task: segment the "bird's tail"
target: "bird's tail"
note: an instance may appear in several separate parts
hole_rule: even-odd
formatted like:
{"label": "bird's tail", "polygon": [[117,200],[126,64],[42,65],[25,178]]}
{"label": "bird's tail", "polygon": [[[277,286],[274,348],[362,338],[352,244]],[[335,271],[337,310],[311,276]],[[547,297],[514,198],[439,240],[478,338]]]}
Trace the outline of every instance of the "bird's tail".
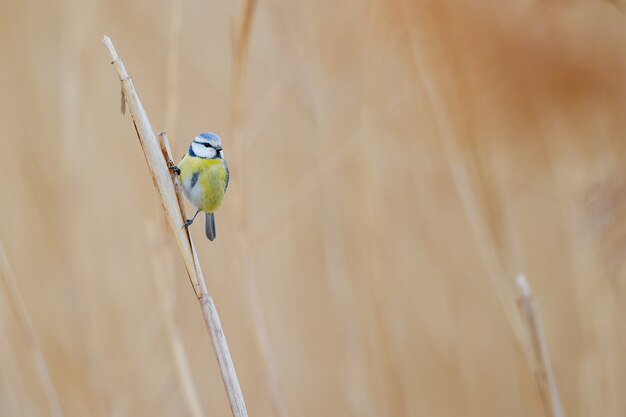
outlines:
{"label": "bird's tail", "polygon": [[209,212],[205,213],[205,231],[207,238],[211,241],[212,241],[216,238],[216,234],[215,217],[213,212],[207,213]]}

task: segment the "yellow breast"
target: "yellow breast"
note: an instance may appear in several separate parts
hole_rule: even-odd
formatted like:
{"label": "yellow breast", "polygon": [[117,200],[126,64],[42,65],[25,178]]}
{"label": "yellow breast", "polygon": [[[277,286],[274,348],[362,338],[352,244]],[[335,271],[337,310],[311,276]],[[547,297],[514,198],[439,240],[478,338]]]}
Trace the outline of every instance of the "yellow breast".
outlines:
{"label": "yellow breast", "polygon": [[205,159],[191,156],[187,154],[178,166],[180,170],[180,176],[184,192],[186,196],[195,207],[206,212],[214,212],[221,204],[224,196],[226,183],[226,168],[224,162],[220,159]]}

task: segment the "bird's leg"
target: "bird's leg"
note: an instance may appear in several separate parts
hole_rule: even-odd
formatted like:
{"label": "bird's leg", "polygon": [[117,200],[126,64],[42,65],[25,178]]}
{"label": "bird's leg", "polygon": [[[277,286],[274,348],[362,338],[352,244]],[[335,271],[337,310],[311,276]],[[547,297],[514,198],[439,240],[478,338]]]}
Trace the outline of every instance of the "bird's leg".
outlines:
{"label": "bird's leg", "polygon": [[169,169],[178,175],[180,175],[180,169],[175,165],[174,165],[173,161],[169,160],[167,161],[168,167]]}
{"label": "bird's leg", "polygon": [[195,219],[198,214],[201,210],[198,209],[192,218],[185,221],[185,224],[184,222],[183,227],[187,227],[191,225]]}

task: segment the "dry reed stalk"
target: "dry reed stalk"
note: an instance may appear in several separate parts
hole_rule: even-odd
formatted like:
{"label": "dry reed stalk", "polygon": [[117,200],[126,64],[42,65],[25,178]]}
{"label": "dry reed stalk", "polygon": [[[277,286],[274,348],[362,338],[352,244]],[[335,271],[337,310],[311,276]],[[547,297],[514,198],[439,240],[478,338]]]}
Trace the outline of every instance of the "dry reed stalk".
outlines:
{"label": "dry reed stalk", "polygon": [[[103,42],[107,48],[122,85],[123,100],[127,105],[146,159],[152,179],[164,209],[169,224],[174,234],[189,277],[199,302],[204,320],[209,331],[229,401],[231,410],[234,417],[243,417],[248,415],[244,399],[224,333],[216,308],[208,291],[189,230],[183,227],[184,221],[184,216],[180,201],[180,194],[176,190],[167,161],[172,159],[170,154],[164,154],[141,103],[132,81],[127,72],[110,39],[104,35]],[[169,147],[165,143],[165,150]]]}
{"label": "dry reed stalk", "polygon": [[364,347],[366,340],[359,325],[359,311],[357,299],[350,277],[351,273],[347,261],[346,239],[341,226],[340,205],[335,197],[339,192],[339,188],[336,182],[330,181],[324,189],[323,207],[324,211],[323,232],[323,247],[325,274],[330,293],[339,332],[339,339],[343,347],[343,366],[347,375],[344,380],[345,395],[352,415],[363,417],[369,417],[383,414],[378,406],[367,401],[374,397],[371,383],[378,378],[371,378],[372,364],[368,363],[367,354]]}
{"label": "dry reed stalk", "polygon": [[234,42],[233,61],[233,98],[231,102],[231,120],[233,129],[239,127],[242,109],[241,108],[243,88],[244,86],[245,73],[250,34],[257,0],[247,0],[245,3],[243,17],[239,29],[238,35]]}
{"label": "dry reed stalk", "polygon": [[481,206],[472,182],[469,167],[463,152],[459,147],[457,134],[443,98],[436,88],[436,79],[426,64],[420,43],[413,34],[411,38],[413,55],[417,76],[425,91],[425,95],[432,113],[435,127],[443,146],[444,155],[448,163],[455,187],[470,227],[471,232],[477,244],[477,249],[493,286],[498,294],[498,298],[516,337],[524,347],[524,339],[522,335],[522,325],[514,307],[514,297],[513,286],[510,281],[502,278],[507,276],[485,218],[481,210]]}
{"label": "dry reed stalk", "polygon": [[[237,240],[240,255],[243,260],[243,274],[246,280],[245,288],[261,355],[265,364],[265,377],[274,414],[279,417],[289,417],[288,411],[277,383],[277,363],[268,333],[264,312],[261,304],[255,265],[252,257],[249,243],[248,218],[245,203],[245,197],[242,191],[244,187],[240,181],[240,185],[232,196],[239,225]],[[244,149],[245,144],[241,135],[242,127],[242,115],[244,83],[250,36],[257,0],[247,0],[244,5],[242,19],[238,27],[237,37],[233,36],[233,69],[231,111],[231,126],[233,142],[233,155],[237,158],[234,165],[239,167],[239,178],[245,178],[242,174]]]}
{"label": "dry reed stalk", "polygon": [[563,417],[564,415],[557,388],[545,337],[538,304],[524,275],[519,275],[517,279],[517,285],[519,289],[518,305],[526,326],[529,337],[531,341],[534,364],[534,373],[540,392],[545,412],[553,417]]}
{"label": "dry reed stalk", "polygon": [[285,215],[297,204],[310,197],[317,187],[332,176],[346,158],[359,150],[367,129],[383,126],[402,108],[401,106],[408,97],[407,90],[397,96],[394,101],[388,104],[370,121],[366,125],[359,128],[350,136],[334,147],[332,154],[325,157],[314,167],[295,185],[290,193],[279,202],[275,204],[273,209],[266,217],[251,233],[251,246],[260,245],[265,238],[282,222]]}
{"label": "dry reed stalk", "polygon": [[168,54],[167,65],[166,88],[167,92],[167,100],[165,114],[165,125],[170,131],[174,131],[178,118],[178,83],[179,63],[180,39],[182,24],[182,13],[181,0],[171,0],[170,17],[170,30]]}
{"label": "dry reed stalk", "polygon": [[[514,309],[514,286],[509,280],[502,278],[508,276],[506,272],[478,200],[476,191],[472,185],[467,161],[458,144],[458,137],[441,92],[437,90],[437,79],[427,64],[424,55],[424,43],[412,32],[410,36],[412,53],[417,75],[423,87],[432,112],[436,129],[443,145],[444,154],[448,162],[455,185],[488,275],[498,294],[499,299],[514,333],[535,372],[535,376],[545,413],[554,417],[562,417],[563,415],[547,352],[537,308],[525,279],[516,281],[521,290],[523,304],[521,317]],[[524,326],[528,329],[529,337],[524,337]]]}
{"label": "dry reed stalk", "polygon": [[63,417],[62,409],[58,398],[57,391],[50,375],[48,366],[36,334],[29,314],[11,267],[2,242],[0,240],[0,269],[2,272],[2,280],[5,285],[10,303],[18,322],[19,326],[22,330],[31,354],[36,365],[37,372],[49,406],[52,417]]}
{"label": "dry reed stalk", "polygon": [[366,277],[368,285],[367,297],[371,312],[372,331],[368,334],[368,338],[380,354],[376,356],[380,375],[378,388],[385,399],[383,409],[386,414],[398,417],[407,416],[407,392],[402,383],[402,365],[394,351],[394,340],[392,328],[393,319],[389,318],[389,309],[387,305],[390,301],[385,296],[388,285],[388,268],[381,254],[383,245],[383,231],[385,227],[380,220],[387,215],[383,203],[385,199],[381,191],[383,188],[380,176],[380,156],[377,152],[377,140],[373,129],[364,129],[369,120],[374,120],[377,112],[380,108],[378,99],[375,94],[374,69],[376,65],[384,60],[384,48],[376,48],[377,20],[374,2],[368,2],[366,32],[363,40],[365,55],[361,85],[362,93],[360,113],[360,126],[365,144],[364,149],[360,154],[361,172],[364,184],[369,184],[362,190],[364,222],[368,230],[367,234],[371,237],[365,241],[366,255],[368,267]]}
{"label": "dry reed stalk", "polygon": [[[428,50],[426,44],[419,36],[415,34],[413,29],[409,29],[410,49],[414,63],[416,76],[424,90],[427,103],[431,111],[435,128],[443,146],[443,152],[449,166],[453,182],[467,218],[470,230],[477,244],[477,248],[488,276],[498,296],[500,303],[515,336],[525,353],[528,354],[528,341],[523,336],[523,324],[514,306],[515,297],[514,286],[511,280],[505,279],[507,275],[493,238],[490,232],[475,189],[472,183],[469,164],[463,152],[458,143],[459,138],[455,127],[455,123],[451,116],[442,93],[437,87],[438,81],[437,77],[428,64],[424,51]],[[410,6],[406,0],[402,5],[405,9],[405,15],[409,15]]]}

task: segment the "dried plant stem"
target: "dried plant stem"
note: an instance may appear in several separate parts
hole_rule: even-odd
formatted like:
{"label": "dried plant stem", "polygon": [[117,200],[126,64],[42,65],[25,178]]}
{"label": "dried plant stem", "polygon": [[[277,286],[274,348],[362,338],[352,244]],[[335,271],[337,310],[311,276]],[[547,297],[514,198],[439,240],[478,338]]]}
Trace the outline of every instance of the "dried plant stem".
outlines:
{"label": "dried plant stem", "polygon": [[457,134],[454,128],[455,124],[449,115],[441,91],[437,91],[437,81],[435,76],[428,66],[423,55],[424,49],[418,36],[412,34],[410,37],[412,45],[411,50],[415,67],[416,74],[424,90],[426,100],[433,115],[434,125],[443,146],[444,155],[449,165],[455,187],[466,216],[479,253],[488,276],[496,291],[500,302],[513,331],[524,349],[525,341],[522,335],[522,325],[514,306],[514,289],[511,280],[504,279],[507,275],[500,258],[493,238],[490,233],[478,199],[476,191],[472,183],[468,163],[462,151],[459,147]]}
{"label": "dried plant stem", "polygon": [[532,347],[534,371],[535,376],[539,389],[546,414],[556,417],[563,417],[564,415],[559,396],[550,360],[542,323],[538,304],[534,297],[527,280],[524,275],[519,275],[517,279],[517,285],[520,293],[518,301],[519,308],[527,328]]}
{"label": "dried plant stem", "polygon": [[233,60],[233,95],[231,111],[232,123],[233,130],[239,127],[242,109],[241,108],[246,66],[250,35],[254,13],[257,1],[255,0],[246,0],[244,7],[244,11],[241,23],[238,27],[239,31],[234,43]]}
{"label": "dried plant stem", "polygon": [[169,43],[167,65],[167,75],[166,80],[167,100],[165,112],[165,125],[170,131],[174,131],[178,120],[178,84],[180,39],[182,24],[182,9],[181,0],[171,0],[170,17],[170,28]]}
{"label": "dried plant stem", "polygon": [[239,239],[242,246],[242,253],[248,255],[245,259],[243,267],[247,285],[246,285],[248,300],[256,333],[261,355],[265,363],[266,367],[265,379],[268,389],[273,410],[276,417],[289,417],[289,413],[278,384],[278,368],[268,331],[265,318],[265,314],[262,307],[260,299],[260,292],[258,286],[255,266],[250,251],[246,248],[247,242],[242,239]]}
{"label": "dried plant stem", "polygon": [[124,100],[127,105],[148,165],[149,170],[159,197],[164,208],[168,222],[174,234],[188,274],[199,302],[206,325],[210,333],[233,416],[239,417],[248,416],[243,396],[230,353],[217,311],[212,298],[209,294],[191,237],[188,229],[183,227],[184,217],[181,206],[167,162],[171,155],[165,155],[158,141],[132,82],[110,39],[105,35],[103,41],[108,50],[121,82]]}
{"label": "dried plant stem", "polygon": [[[240,185],[232,197],[236,208],[235,212],[239,222],[239,228],[237,241],[240,255],[243,260],[243,274],[247,283],[245,287],[249,305],[251,311],[261,355],[266,366],[265,379],[274,413],[278,417],[289,417],[288,410],[280,391],[277,380],[277,366],[265,320],[265,315],[260,300],[260,294],[257,282],[256,270],[249,244],[248,217],[244,202],[243,186],[240,179]],[[231,111],[231,126],[234,145],[235,164],[239,169],[239,178],[243,178],[241,167],[246,166],[243,162],[244,149],[242,120],[243,96],[247,58],[250,36],[256,4],[256,0],[245,0],[242,18],[237,28],[238,32],[233,41],[233,67]]]}
{"label": "dried plant stem", "polygon": [[[518,279],[517,285],[522,289],[521,316],[515,311],[513,300],[515,296],[513,283],[503,278],[507,275],[493,238],[490,233],[470,178],[469,168],[462,151],[459,147],[453,121],[449,115],[441,92],[436,90],[436,78],[427,65],[422,51],[424,50],[421,39],[415,35],[411,35],[412,51],[417,74],[423,87],[434,118],[434,123],[442,142],[445,156],[448,161],[456,188],[467,217],[485,267],[492,282],[514,333],[535,371],[535,376],[542,401],[547,414],[553,417],[562,417],[563,414],[549,360],[537,307],[526,281]],[[524,326],[528,329],[529,337],[524,337]]]}
{"label": "dried plant stem", "polygon": [[35,363],[41,384],[45,393],[52,417],[63,417],[63,414],[55,387],[49,372],[48,366],[44,356],[27,309],[5,252],[2,242],[0,240],[0,267],[2,278],[8,293],[8,298],[16,316],[19,326],[22,330]]}

